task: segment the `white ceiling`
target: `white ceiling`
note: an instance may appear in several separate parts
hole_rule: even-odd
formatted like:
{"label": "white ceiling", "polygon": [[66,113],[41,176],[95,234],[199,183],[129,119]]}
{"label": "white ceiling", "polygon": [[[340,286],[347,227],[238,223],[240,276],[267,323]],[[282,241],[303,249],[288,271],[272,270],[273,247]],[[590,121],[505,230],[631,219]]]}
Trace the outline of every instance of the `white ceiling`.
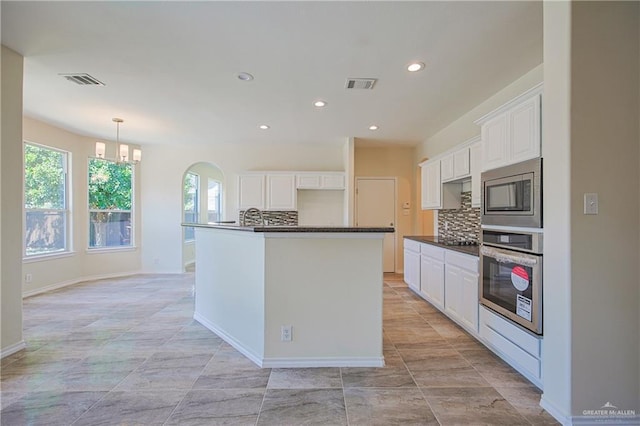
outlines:
{"label": "white ceiling", "polygon": [[[418,144],[542,62],[542,2],[398,2],[186,2],[54,2],[1,2],[2,43],[25,56],[24,113],[74,132],[98,138],[115,139],[114,117],[124,118],[119,139],[132,143],[199,144],[234,143],[335,143],[351,136],[375,143]],[[103,87],[78,86],[60,77],[60,73],[88,73],[107,85]],[[345,90],[347,77],[371,77],[379,79],[373,90]],[[420,73],[407,73],[405,65],[414,60],[424,61],[428,66]],[[256,76],[252,82],[242,82],[235,77],[242,70]],[[329,103],[322,111],[311,104],[319,97]],[[367,129],[373,122],[381,127],[376,133]],[[259,130],[258,124],[270,124],[270,130]]]}

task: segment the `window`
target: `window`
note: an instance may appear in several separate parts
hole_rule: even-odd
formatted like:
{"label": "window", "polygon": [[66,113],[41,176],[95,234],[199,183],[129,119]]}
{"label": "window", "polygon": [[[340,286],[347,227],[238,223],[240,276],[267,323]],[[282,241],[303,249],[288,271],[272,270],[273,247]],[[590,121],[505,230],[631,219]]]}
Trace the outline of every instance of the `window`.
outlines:
{"label": "window", "polygon": [[208,211],[207,218],[208,222],[217,222],[222,220],[221,209],[221,194],[222,186],[220,181],[208,178]]}
{"label": "window", "polygon": [[68,202],[68,191],[69,181],[67,175],[69,153],[29,143],[24,143],[24,152],[25,245],[24,254],[30,256],[45,255],[69,251],[68,240],[69,219]]}
{"label": "window", "polygon": [[[199,215],[199,175],[189,172],[185,175],[183,189],[183,214],[185,223],[196,223],[200,221],[198,219]],[[184,230],[184,241],[193,241],[195,238],[195,231],[193,227],[186,227]]]}
{"label": "window", "polygon": [[107,160],[94,158],[89,160],[88,192],[89,206],[89,248],[107,248],[132,246],[132,206],[133,202],[132,165],[128,163],[117,163]]}

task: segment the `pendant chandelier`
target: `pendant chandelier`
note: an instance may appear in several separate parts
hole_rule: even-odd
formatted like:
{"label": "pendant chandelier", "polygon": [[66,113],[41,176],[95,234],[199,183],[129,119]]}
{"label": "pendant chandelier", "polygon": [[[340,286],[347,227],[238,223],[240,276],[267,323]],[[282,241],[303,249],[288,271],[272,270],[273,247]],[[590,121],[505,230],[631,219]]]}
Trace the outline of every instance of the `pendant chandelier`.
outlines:
{"label": "pendant chandelier", "polygon": [[[142,149],[133,148],[131,158],[129,155],[129,146],[126,144],[121,144],[119,140],[119,130],[120,124],[124,122],[124,120],[120,118],[113,118],[112,121],[116,123],[116,162],[121,163],[130,163],[137,164],[141,161]],[[96,142],[95,149],[95,156],[98,158],[104,159],[106,154],[106,143],[102,142]]]}

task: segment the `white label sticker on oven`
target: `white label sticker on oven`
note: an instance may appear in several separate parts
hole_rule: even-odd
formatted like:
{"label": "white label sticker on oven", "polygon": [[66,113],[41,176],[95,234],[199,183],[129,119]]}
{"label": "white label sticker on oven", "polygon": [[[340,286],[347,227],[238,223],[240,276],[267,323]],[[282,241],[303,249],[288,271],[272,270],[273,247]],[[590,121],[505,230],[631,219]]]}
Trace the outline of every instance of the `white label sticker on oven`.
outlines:
{"label": "white label sticker on oven", "polygon": [[531,322],[531,310],[532,300],[525,297],[519,294],[517,295],[516,314],[519,316]]}
{"label": "white label sticker on oven", "polygon": [[515,266],[511,272],[511,279],[512,283],[516,289],[520,291],[524,291],[528,288],[529,284],[529,275],[526,270],[526,269],[520,266]]}

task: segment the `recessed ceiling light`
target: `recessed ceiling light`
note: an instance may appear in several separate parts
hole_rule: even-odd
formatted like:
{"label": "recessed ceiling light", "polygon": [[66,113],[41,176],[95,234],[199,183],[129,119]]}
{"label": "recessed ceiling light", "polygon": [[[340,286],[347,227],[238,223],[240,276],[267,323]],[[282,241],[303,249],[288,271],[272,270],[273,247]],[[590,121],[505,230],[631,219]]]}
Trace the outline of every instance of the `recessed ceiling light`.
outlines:
{"label": "recessed ceiling light", "polygon": [[369,130],[370,130],[374,131],[379,129],[380,128],[376,125],[371,125],[370,127],[369,125]]}
{"label": "recessed ceiling light", "polygon": [[414,72],[421,71],[423,68],[424,70],[425,64],[422,62],[413,62],[407,66],[407,70],[410,72]]}
{"label": "recessed ceiling light", "polygon": [[322,107],[324,107],[328,104],[324,101],[322,100],[318,100],[314,102],[314,106],[321,108]]}
{"label": "recessed ceiling light", "polygon": [[259,125],[258,127],[263,130],[266,130],[270,128],[270,126],[265,124],[261,124],[263,125]]}
{"label": "recessed ceiling light", "polygon": [[238,79],[244,81],[250,81],[254,79],[254,77],[250,74],[246,72],[240,72],[237,76]]}

